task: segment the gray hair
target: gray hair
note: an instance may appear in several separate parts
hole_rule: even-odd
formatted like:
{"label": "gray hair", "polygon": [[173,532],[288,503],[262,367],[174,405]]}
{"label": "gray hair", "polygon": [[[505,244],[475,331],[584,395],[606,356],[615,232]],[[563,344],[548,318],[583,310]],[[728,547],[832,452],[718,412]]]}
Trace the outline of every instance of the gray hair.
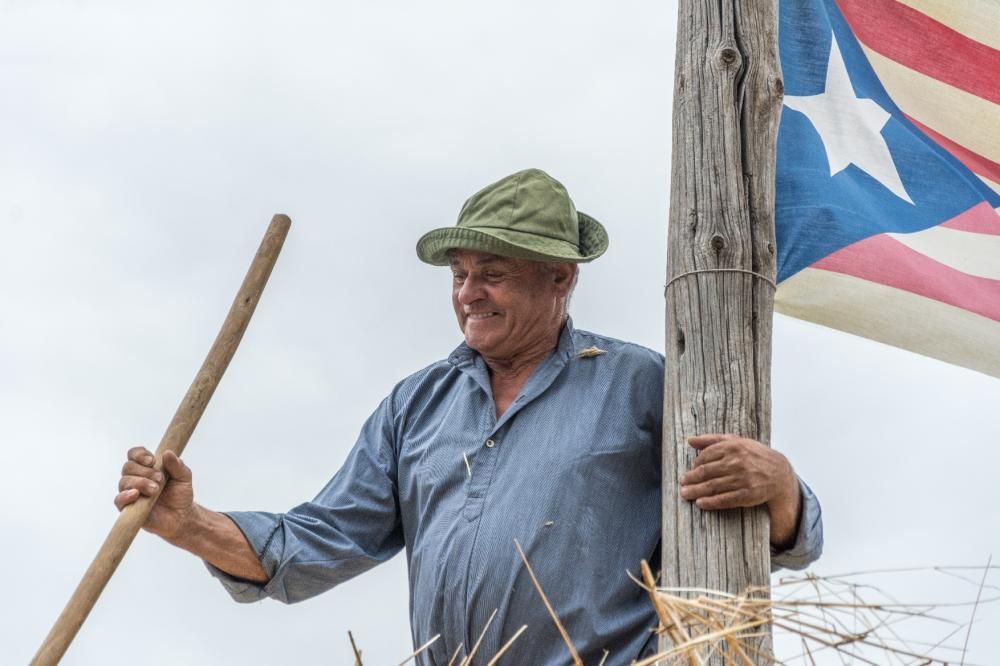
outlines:
{"label": "gray hair", "polygon": [[[563,315],[568,314],[570,302],[578,282],[581,268],[578,263],[572,263],[574,270],[569,289],[565,301]],[[541,270],[548,274],[554,273],[557,266],[562,265],[569,262],[537,262]]]}

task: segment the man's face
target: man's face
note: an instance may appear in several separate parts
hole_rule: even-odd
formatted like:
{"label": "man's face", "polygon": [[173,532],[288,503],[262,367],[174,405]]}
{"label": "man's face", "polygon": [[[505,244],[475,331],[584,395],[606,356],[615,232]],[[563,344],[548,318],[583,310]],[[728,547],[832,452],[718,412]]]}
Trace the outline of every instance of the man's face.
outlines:
{"label": "man's face", "polygon": [[453,250],[449,255],[453,277],[452,298],[458,322],[468,346],[488,358],[507,360],[554,342],[564,318],[564,300],[568,294],[574,268],[566,264],[549,264],[505,257],[469,250]]}

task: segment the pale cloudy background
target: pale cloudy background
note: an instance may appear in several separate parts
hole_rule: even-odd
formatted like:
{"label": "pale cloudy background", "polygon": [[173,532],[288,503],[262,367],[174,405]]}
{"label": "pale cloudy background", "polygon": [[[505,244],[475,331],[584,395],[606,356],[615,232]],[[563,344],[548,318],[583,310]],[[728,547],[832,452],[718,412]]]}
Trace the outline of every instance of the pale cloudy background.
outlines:
{"label": "pale cloudy background", "polygon": [[[584,270],[573,308],[576,325],[661,349],[675,9],[670,2],[433,2],[246,3],[1,2],[0,15],[0,419],[4,473],[0,493],[5,600],[0,610],[0,663],[26,663],[58,614],[116,516],[111,502],[125,449],[139,442],[155,445],[217,331],[271,214],[286,211],[295,224],[241,349],[188,448],[199,500],[216,509],[284,509],[312,496],[343,461],[362,421],[400,378],[447,354],[460,340],[449,305],[447,272],[419,264],[412,249],[419,234],[452,223],[465,196],[513,170],[538,165],[565,182],[580,207],[606,223],[613,241],[608,255]],[[827,546],[818,573],[917,565],[984,564],[990,553],[1000,554],[999,380],[778,316],[773,375],[775,440],[824,500]],[[405,566],[402,557],[315,600],[296,606],[234,604],[197,561],[142,533],[67,655],[66,664],[351,663],[346,631],[352,629],[371,665],[396,663],[409,652]],[[1000,663],[1000,607],[982,608],[969,645],[969,662]],[[971,600],[976,590],[934,576],[895,590],[903,601]]]}

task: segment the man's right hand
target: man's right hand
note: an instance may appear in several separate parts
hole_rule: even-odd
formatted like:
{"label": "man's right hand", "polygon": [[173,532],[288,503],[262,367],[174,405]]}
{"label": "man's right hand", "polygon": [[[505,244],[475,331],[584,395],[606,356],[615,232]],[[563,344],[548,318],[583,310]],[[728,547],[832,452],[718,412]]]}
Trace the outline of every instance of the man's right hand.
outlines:
{"label": "man's right hand", "polygon": [[155,469],[153,453],[142,447],[129,449],[119,484],[119,492],[114,501],[119,511],[142,496],[155,496],[161,485],[162,490],[143,527],[178,547],[185,549],[233,576],[257,583],[264,583],[269,579],[257,555],[237,525],[227,515],[209,510],[194,503],[191,470],[172,452],[163,453],[163,471]]}
{"label": "man's right hand", "polygon": [[150,532],[172,541],[182,535],[186,526],[193,521],[195,509],[193,497],[192,472],[173,452],[168,451],[163,456],[163,471],[154,468],[154,455],[145,447],[134,447],[127,452],[127,460],[123,466],[118,486],[119,492],[113,500],[119,511],[136,501],[140,495],[155,496],[161,486],[164,486],[143,527]]}

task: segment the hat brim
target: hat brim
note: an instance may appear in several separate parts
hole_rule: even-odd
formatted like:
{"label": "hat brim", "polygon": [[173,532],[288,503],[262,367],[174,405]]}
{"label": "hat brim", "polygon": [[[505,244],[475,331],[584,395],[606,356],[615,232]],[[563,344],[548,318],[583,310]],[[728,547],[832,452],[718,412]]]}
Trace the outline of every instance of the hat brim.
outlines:
{"label": "hat brim", "polygon": [[580,248],[565,241],[504,229],[488,227],[448,227],[432,230],[418,240],[416,250],[418,257],[427,264],[444,266],[449,264],[448,251],[454,249],[469,249],[498,255],[535,261],[578,263],[586,263],[602,255],[608,247],[608,235],[603,226],[590,216],[578,212]]}

